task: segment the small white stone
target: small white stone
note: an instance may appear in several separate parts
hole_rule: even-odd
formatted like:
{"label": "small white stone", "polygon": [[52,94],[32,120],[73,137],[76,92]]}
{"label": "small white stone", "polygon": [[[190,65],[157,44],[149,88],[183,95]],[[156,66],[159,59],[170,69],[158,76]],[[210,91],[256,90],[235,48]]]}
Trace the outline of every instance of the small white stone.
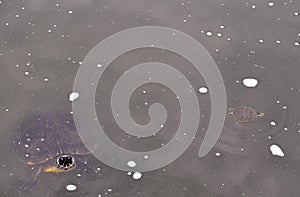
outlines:
{"label": "small white stone", "polygon": [[133,179],[137,180],[141,178],[142,177],[142,173],[138,172],[134,172],[133,175]]}
{"label": "small white stone", "polygon": [[254,78],[244,78],[243,81],[244,86],[251,88],[253,88],[257,86],[258,84],[258,80]]}
{"label": "small white stone", "polygon": [[206,35],[210,37],[211,36],[214,34],[210,31],[208,31],[207,30]]}
{"label": "small white stone", "polygon": [[128,161],[127,164],[128,167],[133,168],[136,166],[136,162],[134,161]]}
{"label": "small white stone", "polygon": [[72,184],[70,184],[66,186],[66,189],[69,191],[75,191],[77,188],[77,186]]}
{"label": "small white stone", "polygon": [[199,88],[199,92],[203,94],[207,93],[208,91],[207,87],[203,87],[205,86]]}
{"label": "small white stone", "polygon": [[71,101],[71,102],[75,100],[79,97],[79,93],[75,92],[72,92],[69,96],[69,101]]}
{"label": "small white stone", "polygon": [[284,157],[284,153],[281,148],[282,147],[277,146],[279,145],[273,144],[270,146],[270,150],[272,154],[272,155],[282,157]]}

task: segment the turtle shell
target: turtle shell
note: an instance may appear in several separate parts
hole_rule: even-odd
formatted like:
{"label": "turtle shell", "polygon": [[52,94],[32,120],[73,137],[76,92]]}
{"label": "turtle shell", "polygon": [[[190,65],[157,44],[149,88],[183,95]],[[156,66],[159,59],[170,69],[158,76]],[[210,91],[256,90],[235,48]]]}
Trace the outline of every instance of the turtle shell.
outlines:
{"label": "turtle shell", "polygon": [[40,164],[44,163],[49,160],[53,159],[61,155],[84,155],[89,154],[89,152],[84,145],[81,140],[76,130],[75,124],[73,118],[71,114],[55,113],[38,115],[25,120],[22,124],[19,125],[16,133],[15,134],[14,145],[19,158],[23,162],[29,164]]}
{"label": "turtle shell", "polygon": [[240,106],[232,111],[231,113],[236,121],[241,122],[250,122],[254,120],[254,119],[258,117],[259,113],[258,111],[251,107],[244,106]]}

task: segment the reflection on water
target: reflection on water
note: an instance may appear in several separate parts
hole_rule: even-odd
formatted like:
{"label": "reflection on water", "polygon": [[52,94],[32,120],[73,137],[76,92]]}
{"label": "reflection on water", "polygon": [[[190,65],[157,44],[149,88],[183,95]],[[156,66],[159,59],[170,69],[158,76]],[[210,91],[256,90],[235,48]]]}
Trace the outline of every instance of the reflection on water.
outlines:
{"label": "reflection on water", "polygon": [[[217,1],[159,1],[155,0],[143,1],[130,0],[124,4],[114,0],[104,1],[63,1],[59,2],[30,0],[24,1],[11,0],[7,1],[1,0],[0,5],[0,120],[1,128],[0,149],[1,153],[0,162],[0,196],[167,196],[298,196],[300,152],[299,139],[300,135],[299,106],[300,87],[299,72],[299,46],[300,32],[298,8],[300,8],[300,1],[275,2],[266,2],[255,0],[250,2],[229,0]],[[96,104],[97,112],[109,137],[122,147],[141,151],[160,147],[171,139],[177,129],[180,116],[180,107],[175,95],[166,87],[155,84],[147,84],[136,89],[130,101],[129,108],[134,119],[142,125],[150,121],[147,113],[150,105],[155,102],[162,102],[168,111],[168,121],[157,135],[148,140],[135,138],[122,132],[112,119],[109,98],[114,82],[126,69],[144,61],[156,61],[172,65],[188,78],[196,91],[201,109],[200,128],[194,141],[187,151],[174,162],[162,169],[145,173],[141,178],[136,180],[125,172],[120,172],[105,165],[91,155],[87,155],[79,167],[67,173],[40,173],[34,183],[39,166],[23,164],[13,146],[14,137],[21,123],[34,115],[56,111],[70,113],[72,109],[69,99],[76,73],[86,54],[98,43],[109,35],[128,28],[144,25],[155,25],[166,26],[177,29],[191,35],[205,46],[218,65],[225,82],[228,100],[228,107],[251,106],[265,113],[265,116],[248,123],[237,123],[229,114],[220,138],[213,150],[205,158],[198,158],[197,154],[209,123],[210,109],[209,88],[201,76],[185,59],[166,51],[151,49],[132,51],[118,58],[106,72],[96,95]],[[278,144],[284,153],[283,157],[273,156],[269,147],[273,144]],[[245,86],[243,79],[249,78],[257,79],[259,83]],[[67,185],[77,186],[73,191],[68,191]]]}

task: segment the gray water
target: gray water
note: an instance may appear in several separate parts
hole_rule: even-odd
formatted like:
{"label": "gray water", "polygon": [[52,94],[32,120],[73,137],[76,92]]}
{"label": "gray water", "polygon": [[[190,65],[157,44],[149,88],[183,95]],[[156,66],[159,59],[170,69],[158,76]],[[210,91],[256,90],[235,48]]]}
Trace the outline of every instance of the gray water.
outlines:
{"label": "gray water", "polygon": [[[202,0],[198,1],[159,1],[155,0],[143,1],[132,0],[126,1],[111,0],[107,1],[79,0],[50,1],[42,0],[11,1],[0,0],[0,122],[1,126],[0,151],[1,175],[0,196],[156,196],[160,197],[171,196],[251,196],[299,196],[300,160],[300,122],[299,118],[300,76],[300,1],[271,1],[275,5],[260,0],[242,1],[227,0],[219,1]],[[232,116],[227,116],[222,133],[217,143],[205,158],[199,158],[197,154],[209,123],[210,111],[210,94],[197,94],[202,116],[196,138],[186,152],[174,162],[161,169],[144,173],[141,179],[135,180],[125,172],[119,171],[104,164],[91,155],[85,158],[86,166],[67,173],[41,173],[37,178],[37,182],[31,183],[40,166],[29,166],[19,161],[16,151],[12,146],[15,134],[19,125],[34,114],[60,111],[68,113],[72,111],[72,105],[69,99],[76,73],[85,56],[100,41],[113,34],[129,28],[148,25],[170,27],[186,33],[198,40],[209,52],[219,67],[226,87],[228,107],[249,106],[264,112],[265,116],[248,123],[237,123]],[[205,81],[188,61],[171,52],[147,48],[128,52],[116,59],[105,72],[102,82],[103,86],[97,88],[96,103],[97,112],[108,135],[115,143],[127,149],[143,151],[157,148],[171,139],[178,126],[180,106],[173,92],[168,88],[158,84],[148,84],[136,89],[130,100],[129,108],[136,123],[144,124],[150,121],[147,112],[149,106],[143,105],[146,101],[150,104],[157,102],[162,103],[168,111],[168,121],[158,135],[150,139],[140,139],[127,136],[113,121],[109,102],[109,96],[115,81],[129,68],[144,61],[157,61],[171,65],[187,76],[195,90],[206,85]],[[258,80],[259,84],[254,88],[248,88],[243,85],[243,78],[252,77]],[[272,144],[278,144],[284,153],[283,157],[273,155],[269,149]],[[73,184],[78,188],[74,191],[66,191],[66,185]],[[271,126],[270,121],[275,121],[277,125]],[[148,94],[143,94],[141,90],[146,90]]]}

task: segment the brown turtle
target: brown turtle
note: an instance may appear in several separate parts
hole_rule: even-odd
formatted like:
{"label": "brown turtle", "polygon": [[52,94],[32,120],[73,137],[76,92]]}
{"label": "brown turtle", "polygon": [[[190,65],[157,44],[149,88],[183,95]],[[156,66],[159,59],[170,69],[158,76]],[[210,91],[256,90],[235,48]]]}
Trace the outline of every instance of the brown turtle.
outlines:
{"label": "brown turtle", "polygon": [[239,106],[241,107],[234,108],[230,108],[229,110],[229,114],[232,115],[237,122],[241,122],[245,123],[246,122],[250,122],[257,118],[258,117],[263,117],[264,115],[264,113],[258,111],[251,107],[247,106]]}
{"label": "brown turtle", "polygon": [[52,172],[57,173],[64,172],[68,172],[76,168],[77,164],[82,164],[85,160],[85,156],[91,154],[82,142],[77,132],[73,118],[71,114],[57,113],[48,113],[31,117],[19,125],[14,137],[13,144],[18,157],[20,161],[28,165],[37,166],[39,170],[35,176],[35,180],[39,173],[43,172],[48,173]]}

